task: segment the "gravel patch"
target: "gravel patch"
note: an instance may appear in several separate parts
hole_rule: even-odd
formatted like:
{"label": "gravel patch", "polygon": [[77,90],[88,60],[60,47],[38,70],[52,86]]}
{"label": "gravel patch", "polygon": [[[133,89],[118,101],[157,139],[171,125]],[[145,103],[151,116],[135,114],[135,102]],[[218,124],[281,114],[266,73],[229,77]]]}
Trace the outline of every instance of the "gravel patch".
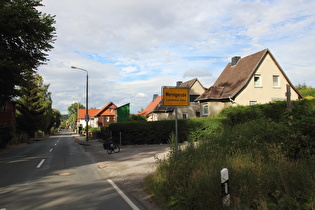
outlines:
{"label": "gravel patch", "polygon": [[144,180],[146,176],[155,172],[157,167],[161,161],[167,159],[169,152],[169,145],[145,145],[121,146],[121,149],[119,153],[115,153],[109,154],[103,149],[102,142],[98,140],[91,140],[88,145],[82,145],[85,151],[89,153],[98,168],[99,175],[103,179],[111,179],[117,184],[126,192],[131,195],[141,203],[146,209],[155,210],[161,209],[158,204],[153,201],[148,193],[143,188]]}

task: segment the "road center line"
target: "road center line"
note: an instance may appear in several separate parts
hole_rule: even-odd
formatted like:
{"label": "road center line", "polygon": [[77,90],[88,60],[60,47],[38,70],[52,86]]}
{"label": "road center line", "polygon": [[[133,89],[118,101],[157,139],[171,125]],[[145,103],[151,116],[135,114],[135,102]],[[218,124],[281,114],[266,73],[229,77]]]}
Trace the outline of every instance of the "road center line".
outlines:
{"label": "road center line", "polygon": [[37,165],[37,168],[40,168],[43,163],[44,163],[45,159],[40,160],[42,161]]}
{"label": "road center line", "polygon": [[129,205],[133,210],[141,210],[126,196],[120,189],[112,180],[108,179],[107,180],[114,188],[121,196]]}
{"label": "road center line", "polygon": [[49,152],[52,152],[53,150],[53,148],[51,148]]}

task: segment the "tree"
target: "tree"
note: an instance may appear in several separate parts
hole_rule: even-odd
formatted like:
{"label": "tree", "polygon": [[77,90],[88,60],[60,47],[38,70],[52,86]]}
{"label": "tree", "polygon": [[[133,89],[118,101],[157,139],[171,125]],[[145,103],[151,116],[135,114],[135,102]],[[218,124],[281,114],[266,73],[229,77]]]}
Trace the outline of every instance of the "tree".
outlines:
{"label": "tree", "polygon": [[68,110],[68,114],[69,116],[73,114],[77,115],[78,111],[78,109],[85,109],[85,106],[78,102],[74,102],[76,103],[73,103],[69,106],[67,110]]}
{"label": "tree", "polygon": [[51,106],[52,105],[51,94],[52,93],[48,92],[49,85],[43,84],[43,80],[41,76],[35,73],[27,72],[26,77],[29,82],[18,90],[23,94],[17,101],[17,125],[19,130],[23,131],[27,133],[32,137],[37,130],[41,130],[47,132],[50,128],[51,120],[53,113]]}
{"label": "tree", "polygon": [[68,115],[69,117],[68,122],[71,127],[74,128],[74,126],[75,126],[78,119],[78,109],[85,109],[85,106],[78,102],[74,102],[76,103],[72,103],[68,108]]}
{"label": "tree", "polygon": [[59,127],[60,127],[61,123],[61,113],[58,111],[60,110],[52,109],[52,116],[50,122],[49,129],[55,129]]}
{"label": "tree", "polygon": [[304,82],[303,84],[298,84],[296,87],[299,92],[300,92],[303,97],[312,98],[314,98],[315,96],[315,88],[310,87],[312,86],[307,86]]}
{"label": "tree", "polygon": [[35,7],[43,6],[40,0],[1,0],[0,5],[0,88],[0,104],[10,100],[19,95],[18,87],[21,87],[27,84],[27,78],[28,72],[35,72],[35,71],[39,65],[47,62],[46,53],[53,48],[51,44],[55,41],[55,27],[52,25],[55,23],[54,16],[48,15],[38,11]]}

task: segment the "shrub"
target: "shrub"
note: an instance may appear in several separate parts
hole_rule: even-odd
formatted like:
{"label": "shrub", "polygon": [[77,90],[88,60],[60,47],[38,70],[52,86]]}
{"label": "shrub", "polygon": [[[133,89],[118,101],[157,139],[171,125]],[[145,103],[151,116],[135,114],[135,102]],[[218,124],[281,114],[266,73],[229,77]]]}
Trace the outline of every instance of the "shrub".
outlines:
{"label": "shrub", "polygon": [[199,140],[197,144],[189,144],[185,150],[180,150],[176,156],[172,151],[169,160],[160,165],[156,174],[150,175],[146,180],[146,187],[158,201],[162,202],[165,209],[223,209],[220,185],[220,170],[228,167],[230,176],[231,209],[315,209],[315,168],[314,161],[315,147],[314,100],[292,101],[292,112],[286,112],[286,106],[284,102],[245,107],[228,108],[218,115],[222,118],[213,118],[206,122],[202,122],[203,118],[199,120],[186,121],[191,129],[189,133],[192,140]]}
{"label": "shrub", "polygon": [[[118,141],[121,135],[123,145],[124,144],[153,144],[168,143],[168,139],[171,133],[175,131],[175,120],[168,120],[166,121],[157,121],[153,122],[141,121],[133,121],[121,123],[116,123],[112,124],[108,127],[108,131],[102,130],[102,132],[109,132],[113,135],[114,141]],[[216,118],[198,118],[192,119],[178,120],[178,136],[179,142],[188,141],[196,141],[201,139],[208,138],[212,135],[214,135],[219,131],[222,126],[224,119]]]}

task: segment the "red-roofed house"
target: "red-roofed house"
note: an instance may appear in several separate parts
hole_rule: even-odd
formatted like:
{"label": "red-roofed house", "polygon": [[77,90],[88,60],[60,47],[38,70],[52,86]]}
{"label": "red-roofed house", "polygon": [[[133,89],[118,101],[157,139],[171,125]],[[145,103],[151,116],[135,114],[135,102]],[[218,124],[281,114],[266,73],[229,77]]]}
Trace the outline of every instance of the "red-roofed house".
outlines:
{"label": "red-roofed house", "polygon": [[243,58],[237,56],[233,57],[232,60],[225,68],[214,84],[196,99],[196,101],[200,102],[202,107],[201,112],[202,116],[213,116],[220,112],[224,107],[235,105],[249,105],[269,103],[273,101],[286,100],[287,84],[291,89],[291,100],[296,100],[302,98],[301,94],[296,89],[290,81],[274,57],[268,49],[266,49]]}
{"label": "red-roofed house", "polygon": [[101,108],[98,113],[96,113],[94,117],[95,121],[94,123],[97,124],[97,127],[102,127],[107,126],[112,123],[116,122],[116,110],[117,106],[112,102],[109,102],[109,103]]}
{"label": "red-roofed house", "polygon": [[[101,110],[99,109],[88,109],[88,113],[90,117],[88,124],[89,126],[93,127],[97,127],[97,124],[94,123],[94,118],[95,114],[96,114]],[[79,109],[78,112],[78,125],[82,124],[83,127],[87,126],[86,125],[85,117],[86,111],[86,109]]]}
{"label": "red-roofed house", "polygon": [[[107,126],[112,123],[116,122],[116,110],[117,106],[112,102],[110,102],[104,106],[100,109],[90,109],[89,108],[88,113],[90,117],[88,124],[92,127],[100,127]],[[78,116],[78,125],[81,124],[82,124],[83,127],[85,127],[86,123],[85,119],[86,109],[79,109]]]}
{"label": "red-roofed house", "polygon": [[162,100],[162,96],[158,96],[156,93],[153,97],[153,99],[151,103],[149,103],[149,105],[143,110],[136,115],[142,115],[146,117],[147,119],[147,121],[154,121],[153,117],[152,112],[161,102]]}

